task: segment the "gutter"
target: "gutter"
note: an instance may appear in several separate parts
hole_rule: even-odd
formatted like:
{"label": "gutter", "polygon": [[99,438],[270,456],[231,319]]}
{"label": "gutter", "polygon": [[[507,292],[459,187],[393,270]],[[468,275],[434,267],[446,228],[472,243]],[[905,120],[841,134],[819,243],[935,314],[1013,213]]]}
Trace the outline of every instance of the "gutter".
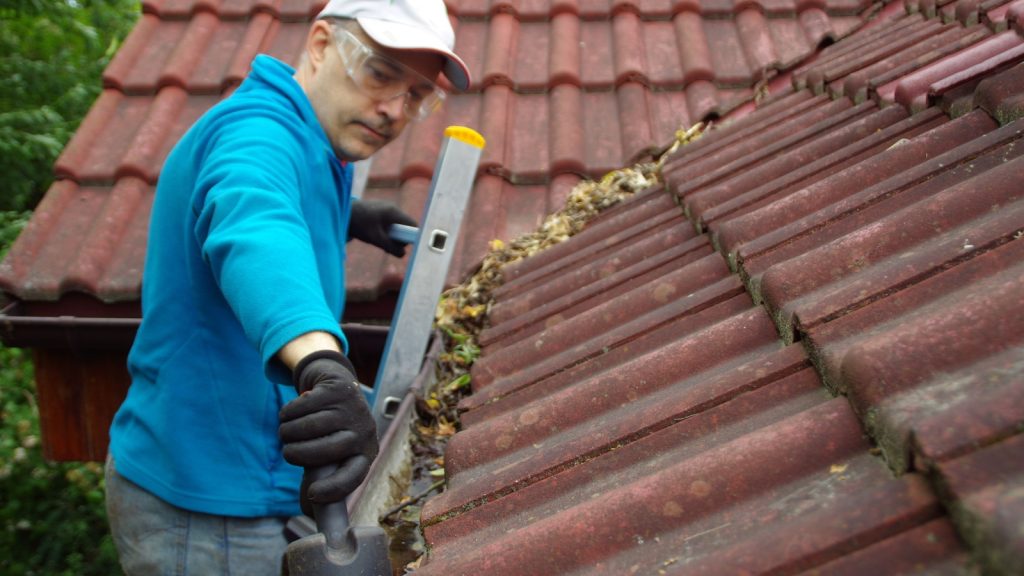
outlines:
{"label": "gutter", "polygon": [[[401,403],[395,416],[380,442],[380,451],[371,466],[364,482],[347,498],[351,526],[366,525],[375,526],[380,524],[380,517],[405,495],[412,472],[411,425],[415,416],[416,394],[433,386],[435,380],[434,367],[442,349],[442,339],[436,330],[420,370]],[[286,528],[290,541],[310,535],[317,531],[314,521],[305,515],[290,519]],[[392,481],[395,476],[400,479],[397,483]]]}
{"label": "gutter", "polygon": [[[366,481],[355,490],[348,501],[353,525],[377,525],[382,515],[404,496],[412,472],[411,425],[415,417],[416,398],[422,391],[429,390],[435,383],[435,365],[442,348],[442,339],[436,331],[426,354],[420,371],[400,404],[396,415],[381,441],[379,454],[371,466]],[[399,475],[403,480],[397,487],[390,479]],[[397,495],[400,488],[403,493]]]}
{"label": "gutter", "polygon": [[57,348],[74,350],[91,349],[129,349],[141,321],[141,318],[89,317],[66,315],[42,316],[23,315],[20,302],[10,302],[0,312],[0,339],[6,346],[25,348]]}
{"label": "gutter", "polygon": [[[0,342],[9,347],[70,350],[74,353],[92,351],[119,351],[127,353],[131,346],[141,322],[140,317],[106,317],[65,314],[35,315],[26,313],[23,303],[14,301],[6,304],[0,311]],[[346,322],[341,325],[342,330],[349,338],[349,356],[359,369],[359,376],[363,381],[373,382],[389,331],[388,326]]]}

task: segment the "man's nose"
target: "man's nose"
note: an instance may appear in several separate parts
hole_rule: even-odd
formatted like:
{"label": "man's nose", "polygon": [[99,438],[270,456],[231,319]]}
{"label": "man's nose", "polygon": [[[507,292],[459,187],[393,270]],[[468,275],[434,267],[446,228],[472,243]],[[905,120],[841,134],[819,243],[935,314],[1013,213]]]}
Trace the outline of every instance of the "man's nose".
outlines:
{"label": "man's nose", "polygon": [[405,108],[406,94],[402,94],[386,100],[378,102],[377,107],[377,112],[393,120],[397,120],[404,117],[405,113],[404,108]]}

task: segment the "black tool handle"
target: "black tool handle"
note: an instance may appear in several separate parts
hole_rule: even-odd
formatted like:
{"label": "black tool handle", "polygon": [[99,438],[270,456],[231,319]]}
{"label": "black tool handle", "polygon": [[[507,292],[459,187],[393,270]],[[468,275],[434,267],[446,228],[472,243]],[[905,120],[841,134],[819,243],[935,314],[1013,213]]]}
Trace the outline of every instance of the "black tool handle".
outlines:
{"label": "black tool handle", "polygon": [[[324,533],[328,547],[335,549],[343,549],[347,547],[347,541],[345,536],[350,524],[346,500],[336,502],[312,505],[318,532]],[[307,470],[310,482],[322,479],[333,473],[339,467],[330,465]]]}

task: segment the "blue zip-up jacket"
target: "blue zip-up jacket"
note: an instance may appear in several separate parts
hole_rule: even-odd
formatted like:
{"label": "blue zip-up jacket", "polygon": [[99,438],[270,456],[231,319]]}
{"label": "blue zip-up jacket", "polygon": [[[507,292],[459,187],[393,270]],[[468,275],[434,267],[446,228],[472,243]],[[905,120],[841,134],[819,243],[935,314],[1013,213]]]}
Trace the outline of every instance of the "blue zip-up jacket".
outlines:
{"label": "blue zip-up jacket", "polygon": [[179,141],[162,169],[153,206],[142,288],[142,322],[127,362],[133,383],[112,424],[110,448],[119,473],[167,502],[192,511],[242,517],[297,515],[301,469],[283,461],[278,433],[278,410],[296,395],[283,366],[274,356],[285,343],[309,331],[332,332],[348,347],[338,326],[344,306],[344,264],[350,206],[351,168],[338,161],[291,67],[262,54],[254,60],[251,73],[234,94],[207,112]]}

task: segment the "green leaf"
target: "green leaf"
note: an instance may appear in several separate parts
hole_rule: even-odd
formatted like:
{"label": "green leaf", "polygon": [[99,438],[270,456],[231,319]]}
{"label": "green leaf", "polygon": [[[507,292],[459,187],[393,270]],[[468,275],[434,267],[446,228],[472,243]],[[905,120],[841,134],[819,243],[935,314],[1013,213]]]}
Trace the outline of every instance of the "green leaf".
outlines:
{"label": "green leaf", "polygon": [[458,344],[466,343],[470,337],[470,336],[466,334],[458,333],[448,328],[444,328],[444,332],[448,337],[450,339]]}
{"label": "green leaf", "polygon": [[443,389],[445,394],[450,394],[469,385],[471,381],[471,375],[467,373],[456,378],[447,384]]}
{"label": "green leaf", "polygon": [[451,353],[462,360],[464,364],[469,365],[473,363],[480,356],[480,350],[477,346],[470,342],[466,342],[456,346]]}

